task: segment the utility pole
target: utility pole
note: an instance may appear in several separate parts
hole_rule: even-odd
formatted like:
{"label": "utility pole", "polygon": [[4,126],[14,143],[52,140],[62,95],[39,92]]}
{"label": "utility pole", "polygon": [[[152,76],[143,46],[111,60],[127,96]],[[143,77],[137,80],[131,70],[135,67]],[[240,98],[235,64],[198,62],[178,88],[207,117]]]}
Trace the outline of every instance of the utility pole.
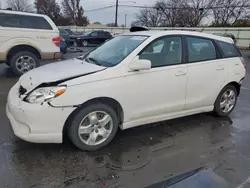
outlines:
{"label": "utility pole", "polygon": [[116,0],[116,6],[115,19],[115,27],[119,26],[118,25],[117,21],[118,17],[118,0]]}
{"label": "utility pole", "polygon": [[127,24],[127,14],[125,14],[125,28]]}

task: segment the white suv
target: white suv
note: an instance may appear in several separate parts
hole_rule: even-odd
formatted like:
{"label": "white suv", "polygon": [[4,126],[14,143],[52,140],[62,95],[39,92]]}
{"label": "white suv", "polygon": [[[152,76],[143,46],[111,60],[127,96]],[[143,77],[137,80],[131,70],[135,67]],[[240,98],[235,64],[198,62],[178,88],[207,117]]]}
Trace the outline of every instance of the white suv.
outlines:
{"label": "white suv", "polygon": [[14,11],[0,10],[0,62],[4,62],[11,67],[14,72],[18,75],[20,75],[34,68],[39,66],[39,59],[59,59],[62,57],[60,51],[60,42],[62,39],[59,35],[59,31],[53,22],[50,18],[44,15],[28,13]]}
{"label": "white suv", "polygon": [[41,67],[24,74],[9,92],[6,112],[16,136],[28,141],[40,143],[62,143],[63,133],[67,133],[74,144],[79,148],[85,150],[96,150],[105,146],[114,138],[118,128],[125,129],[141,125],[199,113],[214,111],[218,116],[225,116],[231,113],[235,106],[246,71],[241,55],[231,39],[223,37],[194,32],[180,31],[170,31],[158,32],[142,31],[118,36],[105,43],[96,49],[78,58],[48,65]]}

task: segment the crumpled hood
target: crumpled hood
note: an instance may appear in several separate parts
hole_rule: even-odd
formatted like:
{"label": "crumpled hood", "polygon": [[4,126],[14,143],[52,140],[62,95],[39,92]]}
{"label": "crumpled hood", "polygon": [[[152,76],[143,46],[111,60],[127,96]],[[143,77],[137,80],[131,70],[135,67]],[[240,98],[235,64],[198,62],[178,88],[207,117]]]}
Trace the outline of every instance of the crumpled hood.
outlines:
{"label": "crumpled hood", "polygon": [[19,80],[21,86],[25,88],[28,92],[36,87],[41,84],[44,83],[56,82],[62,80],[73,78],[79,76],[96,72],[104,69],[107,67],[103,67],[93,64],[89,63],[83,60],[75,59],[69,59],[71,60],[67,60],[59,62],[53,63],[39,67],[28,72],[21,76]]}

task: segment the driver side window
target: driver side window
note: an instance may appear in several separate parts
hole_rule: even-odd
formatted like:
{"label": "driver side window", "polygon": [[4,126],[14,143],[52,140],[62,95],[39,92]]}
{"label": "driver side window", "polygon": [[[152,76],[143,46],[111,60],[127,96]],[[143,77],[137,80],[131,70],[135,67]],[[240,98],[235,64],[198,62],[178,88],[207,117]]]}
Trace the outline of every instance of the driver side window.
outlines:
{"label": "driver side window", "polygon": [[181,37],[178,37],[174,36],[172,37],[164,37],[156,40],[149,44],[139,55],[139,59],[145,59],[150,60],[152,64],[152,68],[157,67],[172,65],[179,64],[182,62],[182,44]]}

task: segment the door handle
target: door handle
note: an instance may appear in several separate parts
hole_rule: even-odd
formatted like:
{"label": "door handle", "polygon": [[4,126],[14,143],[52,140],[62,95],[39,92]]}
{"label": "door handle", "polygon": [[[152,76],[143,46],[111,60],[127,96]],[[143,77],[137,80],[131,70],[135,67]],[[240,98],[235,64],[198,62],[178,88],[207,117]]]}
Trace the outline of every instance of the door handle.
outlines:
{"label": "door handle", "polygon": [[215,69],[219,71],[221,70],[225,70],[224,69],[223,67],[219,67]]}
{"label": "door handle", "polygon": [[175,75],[176,76],[182,76],[186,75],[186,72],[182,71],[178,71]]}

